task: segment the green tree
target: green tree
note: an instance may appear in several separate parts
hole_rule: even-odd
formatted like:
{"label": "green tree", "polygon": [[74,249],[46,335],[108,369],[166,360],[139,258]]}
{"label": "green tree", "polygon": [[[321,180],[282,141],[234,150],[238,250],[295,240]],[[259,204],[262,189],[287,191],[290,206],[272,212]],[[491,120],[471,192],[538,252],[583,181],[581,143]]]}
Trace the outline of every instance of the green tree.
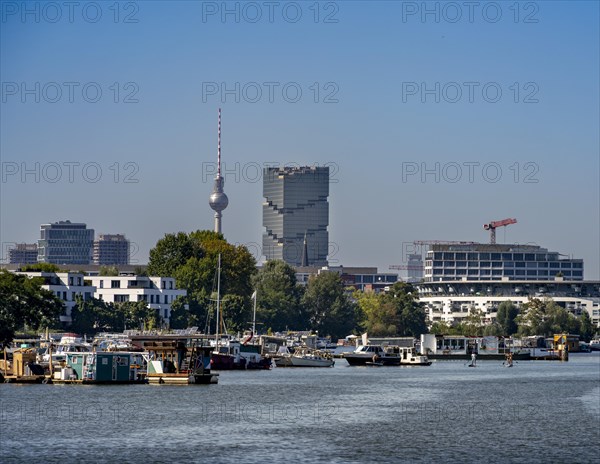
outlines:
{"label": "green tree", "polygon": [[519,309],[509,300],[500,303],[498,307],[497,313],[496,320],[500,327],[503,335],[510,336],[518,332],[518,327],[516,319],[519,313]]}
{"label": "green tree", "polygon": [[221,257],[221,299],[227,306],[223,305],[224,315],[229,330],[235,331],[245,329],[252,312],[250,297],[253,291],[251,279],[256,270],[256,262],[245,246],[233,246],[225,241],[222,235],[211,231],[202,230],[187,234],[183,232],[165,235],[150,252],[150,259],[147,269],[148,275],[171,276],[175,278],[178,286],[187,290],[188,296],[176,305],[175,326],[187,322],[199,327],[207,326],[209,313],[214,312],[214,298],[210,297],[216,290],[216,272],[219,253]]}
{"label": "green tree", "polygon": [[183,232],[179,232],[175,234],[167,234],[161,239],[157,243],[151,250],[149,256],[149,262],[147,268],[148,275],[153,276],[173,276],[178,269],[187,263],[190,258],[194,257],[200,260],[204,257],[204,252],[199,243],[194,242],[189,234]]}
{"label": "green tree", "polygon": [[397,311],[396,307],[392,302],[384,300],[383,295],[370,291],[366,292],[356,291],[354,297],[359,308],[362,321],[361,326],[367,333],[373,336],[393,336],[397,334],[400,323],[400,316]]}
{"label": "green tree", "polygon": [[440,335],[446,335],[450,334],[451,330],[451,328],[446,322],[440,321],[435,321],[437,322],[433,322],[430,328],[429,332],[433,334]]}
{"label": "green tree", "polygon": [[162,327],[162,319],[159,315],[157,309],[150,308],[146,301],[139,301],[137,302],[124,302],[115,304],[117,315],[118,318],[123,320],[125,325],[128,329],[150,330]]}
{"label": "green tree", "polygon": [[99,275],[102,276],[117,276],[119,275],[119,271],[117,267],[115,266],[101,266],[99,270]]}
{"label": "green tree", "polygon": [[468,336],[479,336],[483,334],[484,314],[482,310],[471,306],[469,313],[465,318],[463,325],[463,335]]}
{"label": "green tree", "polygon": [[25,328],[36,330],[42,327],[57,327],[59,323],[58,318],[64,311],[64,307],[61,301],[52,292],[42,288],[43,280],[39,278],[30,278],[24,275],[18,275],[2,269],[0,273],[0,344],[5,346],[11,342],[14,337],[16,331]]}
{"label": "green tree", "polygon": [[76,304],[71,311],[72,322],[70,329],[75,332],[81,334],[94,334],[101,331],[122,331],[124,327],[124,323],[123,318],[113,304],[104,302],[105,301],[93,298],[85,300],[80,296],[76,296]]}
{"label": "green tree", "polygon": [[519,326],[518,333],[522,335],[538,335],[549,336],[559,333],[579,333],[580,329],[580,322],[576,317],[549,298],[542,299],[534,298],[522,305],[523,309],[517,318],[517,322]]}
{"label": "green tree", "polygon": [[417,290],[409,283],[403,282],[396,282],[387,293],[383,294],[383,301],[392,304],[398,316],[398,327],[397,334],[401,336],[410,336],[417,337],[427,332],[426,316],[423,304],[419,302]]}
{"label": "green tree", "polygon": [[24,272],[59,272],[60,270],[59,266],[49,263],[38,263],[34,264],[28,264],[20,268]]}
{"label": "green tree", "polygon": [[593,338],[595,330],[591,319],[588,312],[586,310],[582,310],[582,313],[580,319],[580,329],[579,333],[583,341],[589,342]]}
{"label": "green tree", "polygon": [[352,332],[357,324],[357,312],[355,306],[346,295],[342,279],[336,272],[324,272],[309,279],[302,301],[308,317],[309,328],[316,331],[323,336],[328,335],[335,339],[343,337]]}
{"label": "green tree", "polygon": [[306,318],[302,310],[301,301],[303,290],[301,286],[297,283],[295,270],[282,260],[271,260],[266,262],[258,272],[252,277],[252,284],[257,292],[257,321],[265,327],[269,327],[276,331],[280,331],[302,327],[306,327]]}
{"label": "green tree", "polygon": [[501,325],[496,322],[493,323],[488,325],[486,325],[483,329],[483,335],[486,336],[503,336],[504,334],[504,330]]}

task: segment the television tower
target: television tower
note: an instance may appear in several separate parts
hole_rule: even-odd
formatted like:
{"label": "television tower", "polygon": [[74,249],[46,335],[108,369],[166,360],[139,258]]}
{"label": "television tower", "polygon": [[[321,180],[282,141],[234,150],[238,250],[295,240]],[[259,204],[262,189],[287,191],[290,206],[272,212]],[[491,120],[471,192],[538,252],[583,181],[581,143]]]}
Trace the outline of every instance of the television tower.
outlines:
{"label": "television tower", "polygon": [[222,232],[221,222],[222,212],[228,205],[228,196],[223,192],[224,183],[224,179],[221,175],[221,110],[219,107],[218,114],[218,168],[216,177],[215,177],[213,190],[209,198],[209,205],[215,212],[214,216],[215,220],[214,230],[218,233]]}

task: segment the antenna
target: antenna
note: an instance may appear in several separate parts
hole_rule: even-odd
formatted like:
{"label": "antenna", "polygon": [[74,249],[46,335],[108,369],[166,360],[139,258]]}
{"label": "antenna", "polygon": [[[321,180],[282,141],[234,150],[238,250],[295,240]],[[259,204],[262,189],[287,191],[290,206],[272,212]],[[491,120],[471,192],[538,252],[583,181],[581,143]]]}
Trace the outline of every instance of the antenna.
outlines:
{"label": "antenna", "polygon": [[218,159],[217,174],[214,180],[214,187],[209,199],[209,205],[215,212],[214,216],[215,222],[215,232],[220,233],[222,232],[221,225],[222,211],[228,206],[228,196],[223,192],[224,180],[221,175],[221,107],[218,110]]}
{"label": "antenna", "polygon": [[221,177],[221,108],[219,108],[218,111],[218,168],[217,177]]}

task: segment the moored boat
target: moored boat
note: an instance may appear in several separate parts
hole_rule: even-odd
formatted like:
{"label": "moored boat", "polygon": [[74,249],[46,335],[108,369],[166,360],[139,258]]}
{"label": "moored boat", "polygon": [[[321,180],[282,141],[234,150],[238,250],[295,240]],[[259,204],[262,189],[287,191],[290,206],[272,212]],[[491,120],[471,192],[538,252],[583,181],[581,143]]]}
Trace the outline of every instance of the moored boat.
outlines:
{"label": "moored boat", "polygon": [[305,347],[299,347],[294,350],[294,352],[285,354],[276,360],[276,365],[279,367],[332,367],[335,363],[333,358],[330,353]]}

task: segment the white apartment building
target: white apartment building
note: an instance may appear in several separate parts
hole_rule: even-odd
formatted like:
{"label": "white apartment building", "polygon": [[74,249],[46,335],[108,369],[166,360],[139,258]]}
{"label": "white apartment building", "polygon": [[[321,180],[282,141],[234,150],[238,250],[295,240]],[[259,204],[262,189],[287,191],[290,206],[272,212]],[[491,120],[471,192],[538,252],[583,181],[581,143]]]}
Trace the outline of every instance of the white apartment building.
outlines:
{"label": "white apartment building", "polygon": [[42,288],[52,291],[65,304],[65,313],[59,317],[62,324],[68,325],[72,322],[71,311],[76,303],[76,298],[79,294],[85,301],[94,298],[111,303],[145,301],[149,307],[157,310],[167,326],[170,321],[171,305],[178,296],[187,296],[187,291],[183,289],[177,289],[175,285],[175,279],[170,277],[151,277],[130,275],[126,276],[89,276],[76,272],[26,272],[12,271],[18,274],[42,278],[44,282]]}
{"label": "white apartment building", "polygon": [[43,279],[44,283],[41,288],[52,291],[63,303],[65,307],[65,313],[60,316],[60,322],[67,325],[72,322],[71,315],[71,309],[75,306],[77,295],[81,296],[84,300],[88,300],[95,296],[95,288],[85,281],[84,274],[76,272],[61,272],[57,273],[49,272],[15,272],[16,274],[25,275],[29,277],[37,277]]}
{"label": "white apartment building", "polygon": [[429,326],[434,322],[444,322],[450,324],[458,323],[469,315],[474,308],[483,311],[485,325],[495,321],[498,307],[502,302],[509,300],[518,307],[534,298],[541,298],[548,297],[576,316],[580,316],[584,310],[588,313],[595,327],[600,327],[600,281],[580,281],[566,280],[560,277],[556,277],[552,280],[540,281],[516,281],[512,280],[496,281],[455,281],[425,282],[416,285],[419,292],[419,300],[424,304]]}
{"label": "white apartment building", "polygon": [[87,276],[86,280],[90,281],[95,290],[95,297],[106,302],[117,303],[130,301],[134,302],[143,301],[147,303],[149,307],[158,310],[166,325],[170,323],[171,305],[178,296],[187,296],[187,291],[183,289],[177,289],[175,283],[175,279],[170,277],[152,277],[129,275],[127,276]]}

